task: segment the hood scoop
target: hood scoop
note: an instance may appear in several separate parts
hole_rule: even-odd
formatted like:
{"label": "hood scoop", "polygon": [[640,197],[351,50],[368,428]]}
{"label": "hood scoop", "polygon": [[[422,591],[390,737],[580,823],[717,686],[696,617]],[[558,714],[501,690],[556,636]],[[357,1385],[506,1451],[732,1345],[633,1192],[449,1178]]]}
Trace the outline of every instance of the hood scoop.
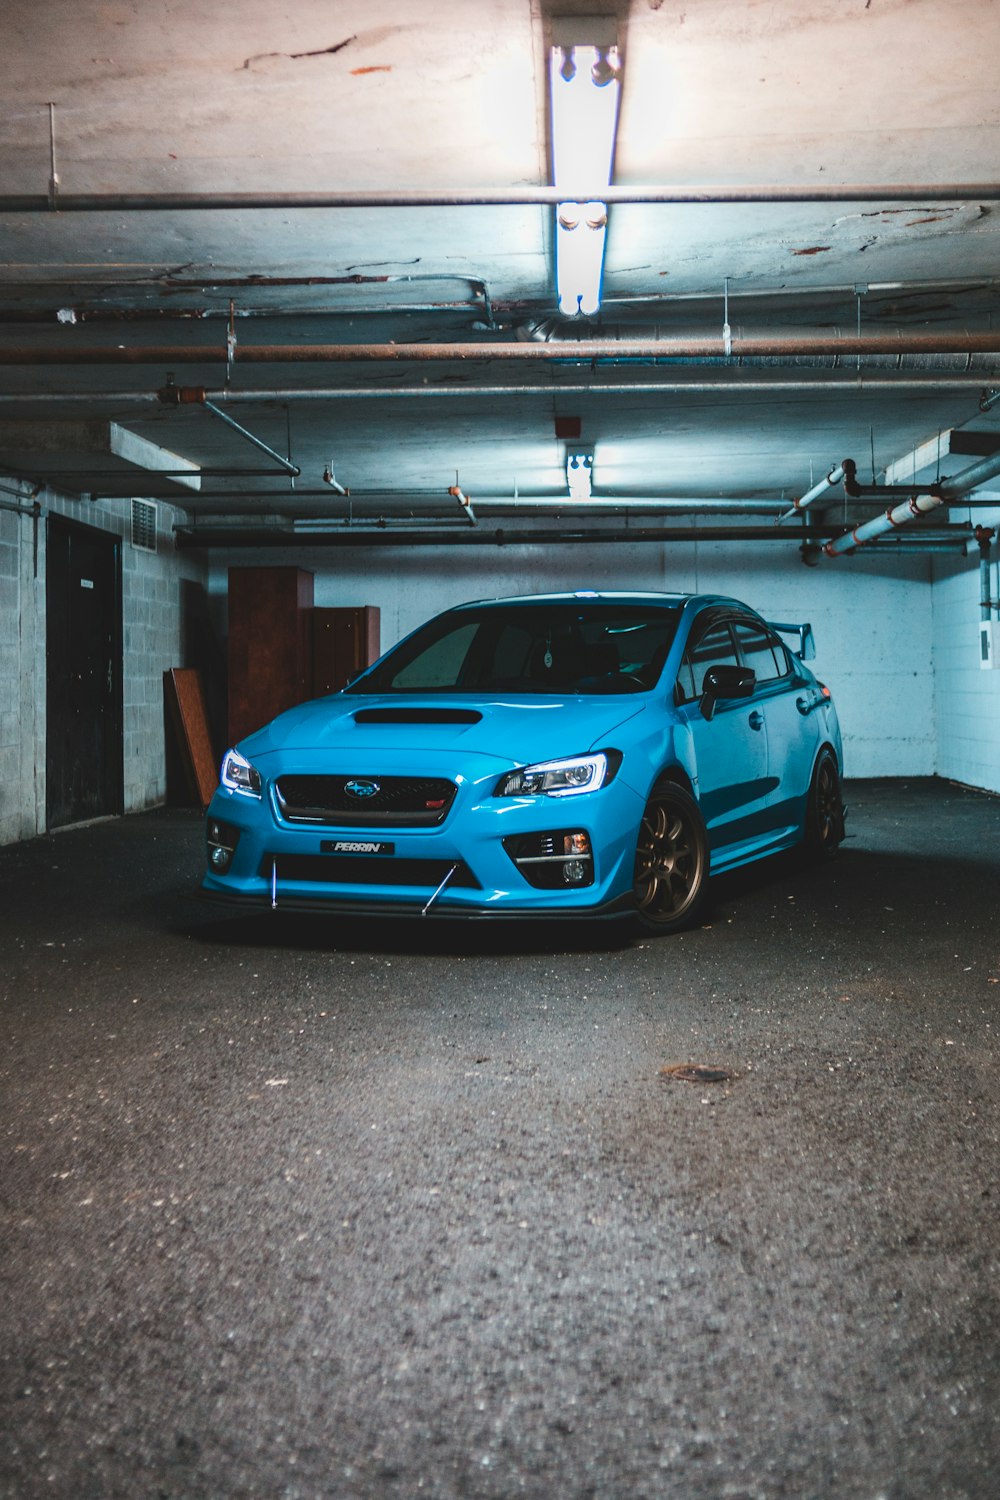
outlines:
{"label": "hood scoop", "polygon": [[392,707],[359,709],[353,716],[356,724],[409,725],[423,724],[430,725],[467,725],[479,723],[483,717],[482,713],[473,709],[438,707],[401,707]]}

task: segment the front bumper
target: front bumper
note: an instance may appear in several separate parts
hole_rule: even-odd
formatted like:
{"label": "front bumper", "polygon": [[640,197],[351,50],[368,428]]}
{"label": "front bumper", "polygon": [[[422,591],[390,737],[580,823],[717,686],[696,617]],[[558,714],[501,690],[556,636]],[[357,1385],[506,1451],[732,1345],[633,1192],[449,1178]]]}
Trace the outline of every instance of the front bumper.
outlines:
{"label": "front bumper", "polygon": [[[267,795],[258,800],[219,790],[208,810],[208,823],[219,822],[236,834],[229,868],[223,872],[209,869],[200,888],[204,897],[242,908],[296,910],[345,915],[553,918],[618,916],[632,909],[635,838],[642,811],[642,800],[619,778],[596,792],[574,797],[492,798],[467,792],[438,827],[289,826]],[[591,846],[592,878],[579,886],[540,887],[524,874],[508,850],[521,840],[568,828],[585,829]],[[367,853],[366,845],[391,845],[390,853]],[[346,843],[358,846],[358,854],[339,852]]]}

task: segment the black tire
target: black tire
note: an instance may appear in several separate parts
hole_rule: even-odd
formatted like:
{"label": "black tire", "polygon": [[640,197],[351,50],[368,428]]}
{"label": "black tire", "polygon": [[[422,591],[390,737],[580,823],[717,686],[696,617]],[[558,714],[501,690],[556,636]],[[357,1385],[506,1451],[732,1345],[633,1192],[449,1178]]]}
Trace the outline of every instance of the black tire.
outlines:
{"label": "black tire", "polygon": [[707,833],[698,805],[686,790],[673,782],[661,782],[653,789],[644,812],[637,839],[634,878],[636,920],[643,930],[664,935],[691,926],[698,918],[706,901],[710,861]]}
{"label": "black tire", "polygon": [[837,761],[833,751],[826,747],[818,757],[807,796],[804,850],[807,860],[824,861],[834,858],[844,837],[844,812]]}

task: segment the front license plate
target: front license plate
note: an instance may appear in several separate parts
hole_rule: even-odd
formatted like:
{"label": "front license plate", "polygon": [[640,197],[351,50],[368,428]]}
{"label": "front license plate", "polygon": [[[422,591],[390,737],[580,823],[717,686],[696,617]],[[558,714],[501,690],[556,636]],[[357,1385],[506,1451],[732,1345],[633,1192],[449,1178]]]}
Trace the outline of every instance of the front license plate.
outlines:
{"label": "front license plate", "polygon": [[327,840],[321,842],[321,853],[343,855],[395,855],[395,843],[366,840],[345,840]]}

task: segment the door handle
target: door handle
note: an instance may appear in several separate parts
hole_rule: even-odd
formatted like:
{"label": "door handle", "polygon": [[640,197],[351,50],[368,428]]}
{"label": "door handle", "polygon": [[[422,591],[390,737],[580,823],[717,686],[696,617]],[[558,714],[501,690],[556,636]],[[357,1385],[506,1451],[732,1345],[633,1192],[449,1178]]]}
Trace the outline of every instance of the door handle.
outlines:
{"label": "door handle", "polygon": [[751,728],[760,731],[764,726],[764,717],[759,711],[755,710],[750,713],[748,721]]}

